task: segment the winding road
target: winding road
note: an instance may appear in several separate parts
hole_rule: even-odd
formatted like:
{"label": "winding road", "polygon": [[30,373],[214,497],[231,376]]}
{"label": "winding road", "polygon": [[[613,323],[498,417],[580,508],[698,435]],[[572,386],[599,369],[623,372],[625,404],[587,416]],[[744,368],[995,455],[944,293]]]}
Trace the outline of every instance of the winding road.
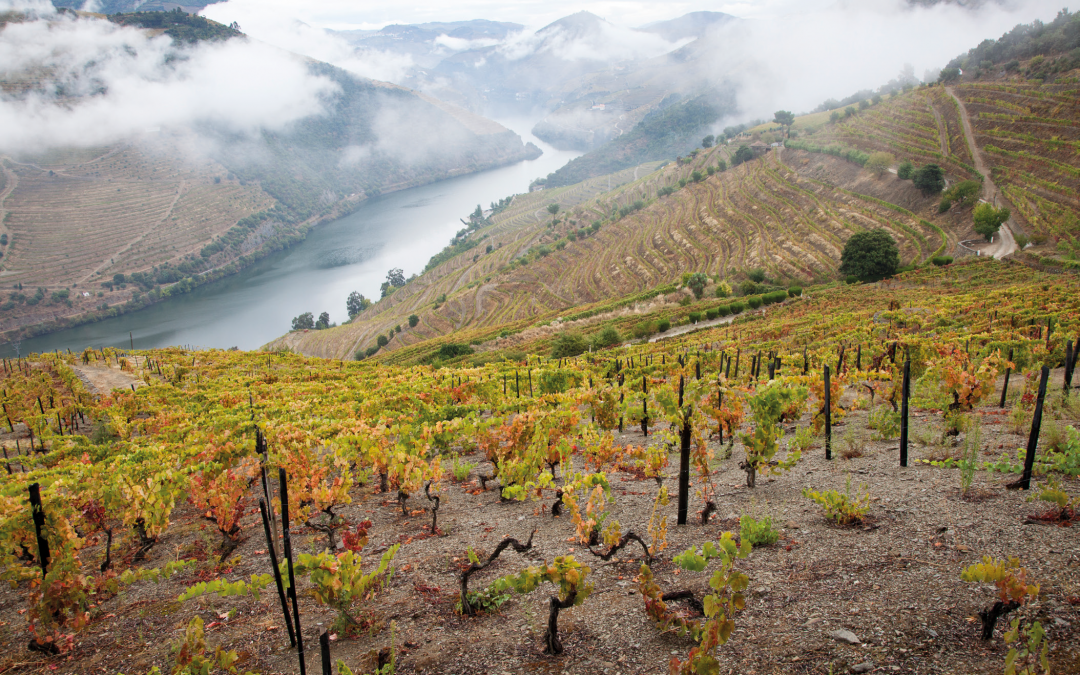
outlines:
{"label": "winding road", "polygon": [[[983,199],[997,207],[1000,193],[991,178],[990,171],[981,152],[974,141],[974,133],[966,107],[959,97],[954,93],[951,87],[945,87],[946,92],[956,101],[959,109],[966,142],[973,159],[976,170],[983,176]],[[1011,214],[1009,220],[1001,226],[995,242],[989,247],[983,250],[986,255],[990,255],[996,258],[1002,258],[1015,252],[1018,248],[1012,233],[1012,227],[1016,227]],[[1005,202],[1013,211],[1012,205]]]}

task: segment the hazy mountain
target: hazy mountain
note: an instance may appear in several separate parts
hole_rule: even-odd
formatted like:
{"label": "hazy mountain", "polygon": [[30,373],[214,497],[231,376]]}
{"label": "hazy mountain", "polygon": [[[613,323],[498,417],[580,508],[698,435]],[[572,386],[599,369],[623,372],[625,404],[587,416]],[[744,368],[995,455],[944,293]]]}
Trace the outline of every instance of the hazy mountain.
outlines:
{"label": "hazy mountain", "polygon": [[181,2],[168,2],[161,0],[52,0],[53,6],[57,8],[66,8],[106,14],[125,13],[139,11],[144,12],[171,11],[178,8],[187,13],[193,13],[209,5],[218,3],[224,0],[185,0]]}
{"label": "hazy mountain", "polygon": [[640,27],[639,30],[656,34],[672,42],[687,38],[699,38],[714,27],[738,19],[734,16],[718,12],[699,11],[690,13],[674,19],[656,22]]}

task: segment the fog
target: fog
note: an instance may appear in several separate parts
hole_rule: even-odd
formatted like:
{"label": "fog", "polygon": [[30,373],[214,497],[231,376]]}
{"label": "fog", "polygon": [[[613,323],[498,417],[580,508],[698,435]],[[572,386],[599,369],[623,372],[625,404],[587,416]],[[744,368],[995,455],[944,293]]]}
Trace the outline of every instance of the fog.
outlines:
{"label": "fog", "polygon": [[[905,0],[762,0],[739,2],[691,2],[655,3],[631,0],[603,2],[513,2],[485,0],[439,5],[416,1],[393,4],[324,2],[314,6],[293,0],[232,0],[208,7],[203,13],[221,22],[238,21],[255,36],[334,63],[358,73],[380,72],[386,80],[397,81],[408,72],[408,63],[391,53],[368,51],[349,57],[347,48],[337,56],[326,54],[333,44],[316,26],[363,25],[369,29],[387,23],[413,23],[481,18],[522,23],[528,28],[495,45],[497,52],[514,61],[543,51],[569,61],[596,60],[610,62],[654,57],[682,46],[631,28],[651,21],[671,19],[694,10],[722,11],[744,19],[718,27],[693,62],[665,74],[674,88],[692,91],[703,85],[733,84],[738,92],[739,118],[770,117],[775,110],[809,111],[828,98],[841,98],[861,89],[875,89],[896,77],[905,64],[913,64],[915,73],[934,72],[954,57],[988,38],[996,38],[1019,23],[1052,19],[1061,6],[1060,0],[1010,0],[963,3],[979,6],[973,10],[954,2],[929,7],[913,6]],[[537,30],[553,21],[585,9],[607,20],[598,33],[584,35],[536,34]],[[299,16],[310,23],[303,41],[273,37]],[[444,36],[435,46],[452,52],[480,46]]]}
{"label": "fog", "polygon": [[[184,47],[174,46],[169,36],[149,37],[141,30],[117,26],[108,22],[53,14],[50,6],[24,2],[20,8],[35,10],[42,19],[7,24],[0,34],[0,75],[10,82],[29,74],[24,91],[0,96],[0,152],[19,154],[57,147],[85,147],[110,143],[150,132],[208,124],[235,134],[253,136],[263,129],[282,129],[298,119],[323,112],[326,99],[339,89],[330,79],[310,74],[305,61],[268,44],[242,39]],[[36,80],[43,72],[49,76],[41,82]]]}
{"label": "fog", "polygon": [[908,63],[917,75],[943,67],[948,61],[987,39],[996,39],[1019,23],[1053,19],[1060,7],[1059,0],[1032,0],[1007,4],[987,4],[974,11],[952,4],[940,4],[930,8],[911,6],[900,0],[846,0],[784,14],[768,20],[754,20],[720,26],[709,37],[709,48],[700,59],[698,75],[715,83],[727,80],[736,86],[739,115],[742,119],[770,118],[778,108],[802,113],[812,109],[828,98],[841,98],[862,89],[876,89],[896,77]]}

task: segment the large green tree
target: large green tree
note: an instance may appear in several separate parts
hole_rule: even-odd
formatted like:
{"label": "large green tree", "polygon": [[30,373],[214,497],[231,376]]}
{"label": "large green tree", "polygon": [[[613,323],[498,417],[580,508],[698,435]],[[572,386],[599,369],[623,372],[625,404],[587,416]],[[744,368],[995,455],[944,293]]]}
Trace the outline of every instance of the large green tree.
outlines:
{"label": "large green tree", "polygon": [[942,192],[945,187],[944,173],[940,166],[933,164],[929,164],[918,169],[912,176],[913,184],[926,196],[936,195]]}
{"label": "large green tree", "polygon": [[774,113],[774,122],[779,125],[786,128],[788,133],[795,120],[795,115],[789,111],[780,110]]}
{"label": "large green tree", "polygon": [[847,241],[842,253],[840,272],[845,275],[857,277],[860,281],[877,281],[894,274],[900,263],[898,246],[892,236],[882,229],[854,233]]}
{"label": "large green tree", "polygon": [[737,165],[754,159],[754,152],[746,145],[741,145],[737,150],[733,158],[733,165]]}
{"label": "large green tree", "polygon": [[1008,208],[996,208],[988,203],[980,203],[975,208],[973,212],[974,228],[977,232],[985,237],[987,241],[991,241],[994,234],[998,232],[1002,224],[1007,221],[1011,214]]}

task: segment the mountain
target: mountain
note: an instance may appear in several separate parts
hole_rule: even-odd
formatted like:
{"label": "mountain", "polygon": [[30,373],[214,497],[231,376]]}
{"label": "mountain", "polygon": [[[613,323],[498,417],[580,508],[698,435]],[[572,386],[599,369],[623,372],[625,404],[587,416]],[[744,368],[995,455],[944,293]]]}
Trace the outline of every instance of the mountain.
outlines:
{"label": "mountain", "polygon": [[178,8],[185,13],[192,14],[210,5],[215,4],[224,0],[185,0],[181,2],[166,2],[162,0],[88,0],[52,0],[52,5],[57,8],[63,8],[107,14],[129,13],[134,12],[169,12]]}
{"label": "mountain", "polygon": [[689,38],[699,38],[715,27],[738,19],[734,16],[718,12],[699,11],[689,13],[677,18],[665,21],[660,21],[642,26],[637,30],[656,34],[669,41],[674,42]]}
{"label": "mountain", "polygon": [[[237,32],[197,16],[167,12],[170,28],[178,31],[171,48],[129,28],[134,24],[161,31],[162,13],[110,16],[110,22],[129,25],[121,44],[106,22],[82,16],[77,22],[60,15],[49,20],[49,33],[72,45],[103,44],[101,51],[77,52],[92,61],[65,60],[33,61],[0,76],[5,115],[14,116],[15,126],[0,134],[0,233],[6,236],[0,266],[6,284],[22,290],[0,306],[0,332],[7,338],[117,314],[236,271],[260,257],[302,239],[312,226],[347,213],[368,197],[538,156],[540,151],[501,125],[411,89],[359,77],[330,65],[303,59],[249,40]],[[276,70],[272,79],[243,98],[232,95],[230,77],[253,78],[265,66]],[[173,101],[174,109],[144,105],[140,88],[153,101]],[[33,22],[20,27],[28,40],[40,39]],[[48,127],[37,124],[44,114],[53,120]],[[54,139],[70,137],[67,146]]]}

